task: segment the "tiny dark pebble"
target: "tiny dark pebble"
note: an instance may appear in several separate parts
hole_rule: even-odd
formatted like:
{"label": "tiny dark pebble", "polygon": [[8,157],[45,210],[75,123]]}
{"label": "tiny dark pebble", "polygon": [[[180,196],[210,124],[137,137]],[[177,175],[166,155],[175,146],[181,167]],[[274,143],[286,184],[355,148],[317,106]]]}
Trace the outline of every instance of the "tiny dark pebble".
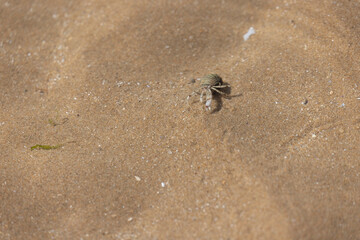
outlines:
{"label": "tiny dark pebble", "polygon": [[189,84],[191,84],[195,83],[196,80],[193,78],[189,81]]}
{"label": "tiny dark pebble", "polygon": [[306,98],[303,103],[305,106],[308,102],[308,100]]}

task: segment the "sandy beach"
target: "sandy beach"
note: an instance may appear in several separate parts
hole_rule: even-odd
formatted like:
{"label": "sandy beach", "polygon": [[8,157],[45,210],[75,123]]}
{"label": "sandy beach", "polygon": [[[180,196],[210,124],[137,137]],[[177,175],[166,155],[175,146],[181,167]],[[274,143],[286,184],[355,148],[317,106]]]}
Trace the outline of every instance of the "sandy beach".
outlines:
{"label": "sandy beach", "polygon": [[[319,1],[277,0],[168,0],[50,1],[32,0],[0,1],[0,239],[270,239],[355,239],[360,239],[360,6],[359,0]],[[228,86],[229,98],[215,94],[209,112],[197,95],[186,101],[188,95],[200,87],[200,77],[216,72]],[[245,42],[244,37],[251,27],[255,32]]]}

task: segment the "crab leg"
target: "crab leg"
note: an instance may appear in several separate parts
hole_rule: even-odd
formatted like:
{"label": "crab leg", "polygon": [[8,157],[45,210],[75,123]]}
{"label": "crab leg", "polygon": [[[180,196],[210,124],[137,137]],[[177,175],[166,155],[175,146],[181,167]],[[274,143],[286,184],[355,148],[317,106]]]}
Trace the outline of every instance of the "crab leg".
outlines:
{"label": "crab leg", "polygon": [[201,91],[200,97],[200,101],[202,104],[203,100],[203,97],[204,91]]}
{"label": "crab leg", "polygon": [[230,86],[227,85],[222,85],[218,86],[213,86],[213,88],[225,88]]}
{"label": "crab leg", "polygon": [[213,90],[223,95],[226,95],[226,93],[220,91],[215,88],[210,88]]}
{"label": "crab leg", "polygon": [[189,101],[190,97],[191,97],[197,94],[201,94],[199,92],[195,91],[194,92],[187,96],[186,100],[189,105]]}

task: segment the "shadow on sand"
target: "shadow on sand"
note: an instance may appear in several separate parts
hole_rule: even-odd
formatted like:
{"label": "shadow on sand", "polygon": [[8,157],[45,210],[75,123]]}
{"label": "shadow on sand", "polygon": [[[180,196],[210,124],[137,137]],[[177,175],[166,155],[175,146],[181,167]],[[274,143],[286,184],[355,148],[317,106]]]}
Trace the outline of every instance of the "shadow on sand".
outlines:
{"label": "shadow on sand", "polygon": [[225,94],[216,93],[218,92],[213,92],[213,99],[216,103],[216,104],[215,108],[211,111],[211,115],[212,114],[219,112],[222,109],[223,103],[222,97],[229,100],[233,98],[242,96],[244,94],[241,94],[231,95],[232,90],[231,85],[225,82],[223,84],[227,86],[227,87],[218,90]]}

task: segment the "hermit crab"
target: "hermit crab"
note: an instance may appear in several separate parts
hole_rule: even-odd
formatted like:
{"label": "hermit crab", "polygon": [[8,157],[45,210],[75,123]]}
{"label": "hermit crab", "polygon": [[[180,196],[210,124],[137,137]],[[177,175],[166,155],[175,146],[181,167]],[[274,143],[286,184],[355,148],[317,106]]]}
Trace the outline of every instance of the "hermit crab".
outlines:
{"label": "hermit crab", "polygon": [[200,94],[200,101],[202,104],[203,100],[203,95],[206,94],[206,98],[205,107],[206,110],[211,110],[210,106],[213,98],[213,91],[218,93],[222,95],[227,95],[227,93],[221,91],[218,89],[230,87],[228,85],[224,85],[222,78],[219,75],[215,74],[210,74],[205,76],[200,79],[200,88],[192,93],[187,97],[187,101],[194,95],[198,94],[199,96]]}

